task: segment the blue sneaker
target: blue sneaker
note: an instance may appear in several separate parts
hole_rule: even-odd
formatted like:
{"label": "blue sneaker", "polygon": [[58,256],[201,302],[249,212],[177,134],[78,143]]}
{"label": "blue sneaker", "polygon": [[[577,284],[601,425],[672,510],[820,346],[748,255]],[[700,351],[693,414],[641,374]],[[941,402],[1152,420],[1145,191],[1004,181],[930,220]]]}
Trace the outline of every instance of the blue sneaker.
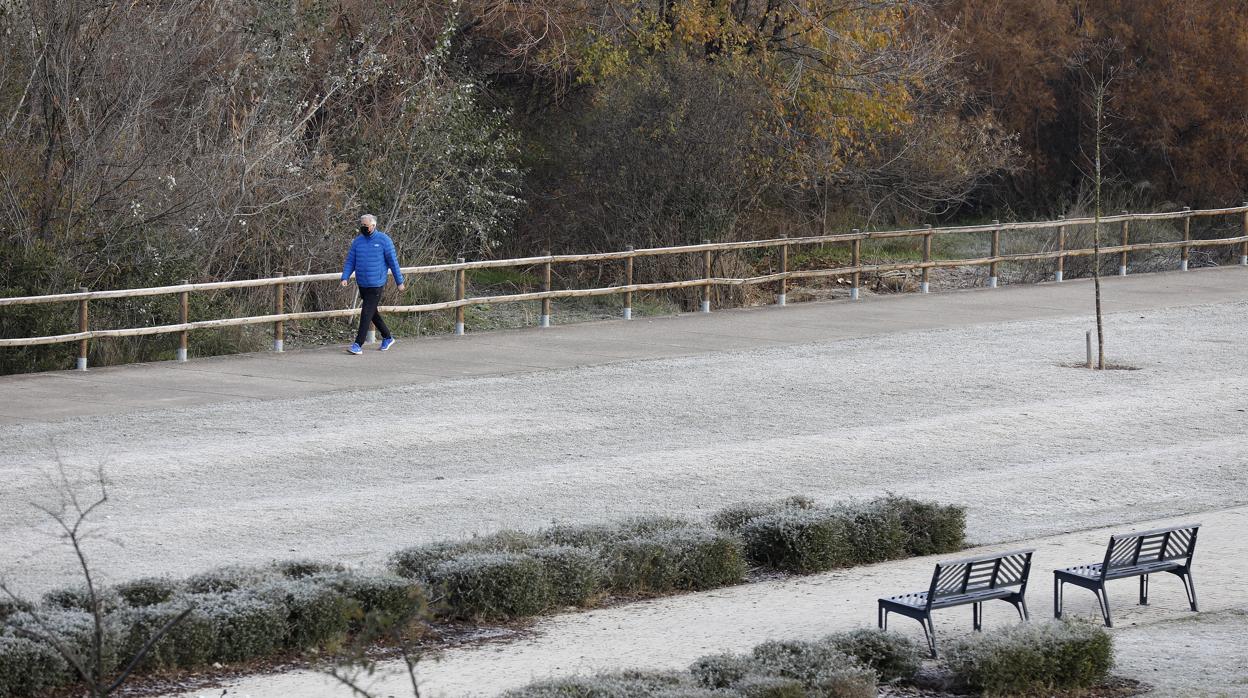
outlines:
{"label": "blue sneaker", "polygon": [[379,348],[380,351],[387,351],[397,340],[393,337],[389,337],[387,338],[383,338]]}
{"label": "blue sneaker", "polygon": [[347,352],[354,355],[358,355],[362,354],[362,349],[358,343],[352,343],[347,350]]}

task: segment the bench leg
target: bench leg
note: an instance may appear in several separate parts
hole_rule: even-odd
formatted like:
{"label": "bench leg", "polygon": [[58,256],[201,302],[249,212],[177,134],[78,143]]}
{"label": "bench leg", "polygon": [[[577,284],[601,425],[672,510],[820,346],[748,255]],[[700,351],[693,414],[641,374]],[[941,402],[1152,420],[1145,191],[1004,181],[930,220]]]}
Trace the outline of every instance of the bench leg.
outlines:
{"label": "bench leg", "polygon": [[1063,584],[1061,580],[1055,577],[1054,584],[1054,616],[1057,620],[1062,618],[1062,588]]}
{"label": "bench leg", "polygon": [[919,620],[923,626],[925,635],[928,645],[931,658],[937,658],[937,648],[934,627],[929,614],[926,618]]}
{"label": "bench leg", "polygon": [[1113,627],[1112,622],[1110,609],[1107,592],[1103,587],[1095,591],[1095,592],[1102,611],[1106,627]]}
{"label": "bench leg", "polygon": [[972,603],[972,611],[973,629],[976,631],[982,631],[982,603]]}
{"label": "bench leg", "polygon": [[888,610],[881,604],[878,611],[878,627],[882,630],[887,630],[887,624]]}
{"label": "bench leg", "polygon": [[1016,608],[1020,615],[1020,619],[1024,621],[1029,621],[1029,612],[1026,603],[1025,598],[1020,598]]}
{"label": "bench leg", "polygon": [[1148,605],[1148,599],[1149,579],[1147,574],[1145,574],[1140,576],[1139,605]]}
{"label": "bench leg", "polygon": [[1184,583],[1185,589],[1187,592],[1189,602],[1192,612],[1198,611],[1196,592],[1193,578],[1189,570],[1185,570],[1180,576]]}

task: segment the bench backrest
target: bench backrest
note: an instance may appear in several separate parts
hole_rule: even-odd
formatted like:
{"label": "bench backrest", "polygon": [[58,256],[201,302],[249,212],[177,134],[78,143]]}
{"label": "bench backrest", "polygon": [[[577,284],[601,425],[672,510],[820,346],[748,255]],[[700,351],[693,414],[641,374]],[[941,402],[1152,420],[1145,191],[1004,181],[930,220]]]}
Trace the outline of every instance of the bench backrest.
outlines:
{"label": "bench backrest", "polygon": [[977,591],[1015,587],[1024,594],[1029,574],[1033,550],[1017,550],[1006,553],[940,562],[936,565],[927,599],[928,608],[935,602],[947,597],[958,596]]}
{"label": "bench backrest", "polygon": [[1185,524],[1185,525],[1117,535],[1111,537],[1101,569],[1102,578],[1113,571],[1148,563],[1172,561],[1189,564],[1195,548],[1199,524]]}

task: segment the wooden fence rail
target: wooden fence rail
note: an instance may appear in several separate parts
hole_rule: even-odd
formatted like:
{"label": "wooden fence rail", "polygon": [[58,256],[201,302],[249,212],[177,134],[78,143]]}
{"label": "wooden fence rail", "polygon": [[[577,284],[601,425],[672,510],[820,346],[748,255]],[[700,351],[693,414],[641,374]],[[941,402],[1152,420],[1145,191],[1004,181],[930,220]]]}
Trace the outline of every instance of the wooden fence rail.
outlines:
{"label": "wooden fence rail", "polygon": [[[1093,256],[1093,248],[1065,249],[1070,228],[1095,224],[1093,218],[1061,218],[1054,221],[1002,223],[998,221],[982,225],[842,233],[838,234],[636,249],[608,253],[544,255],[536,257],[470,261],[402,268],[405,276],[453,271],[455,300],[427,304],[381,306],[379,310],[395,313],[416,313],[455,310],[455,334],[464,334],[463,307],[476,305],[542,301],[541,327],[550,326],[551,301],[556,299],[624,294],[624,319],[631,319],[633,293],[701,287],[701,310],[709,313],[711,287],[777,283],[777,303],[784,306],[787,282],[792,279],[848,276],[852,278],[851,298],[857,300],[862,274],[916,270],[922,273],[921,292],[927,293],[930,269],[966,266],[989,266],[991,286],[996,286],[997,270],[1001,263],[1056,260],[1055,280],[1062,282],[1066,258]],[[90,339],[179,333],[178,359],[187,360],[188,333],[192,330],[273,323],[274,351],[283,351],[285,322],[355,316],[358,308],[303,312],[284,312],[285,287],[290,284],[340,280],[337,272],[206,283],[188,283],[159,287],[0,298],[0,307],[78,302],[78,332],[42,337],[0,338],[0,348],[79,342],[78,369],[85,370]],[[1101,246],[1100,253],[1120,256],[1119,275],[1126,275],[1129,252],[1180,249],[1182,270],[1187,270],[1190,249],[1239,245],[1241,265],[1248,265],[1248,201],[1239,207],[1159,213],[1126,213],[1101,218],[1102,224],[1120,223],[1120,244]],[[179,322],[175,324],[121,329],[89,329],[89,302],[95,300],[167,295],[179,295]],[[190,293],[274,286],[274,314],[195,321],[188,320]],[[472,269],[542,266],[542,291],[490,296],[466,297],[465,273]],[[551,266],[560,264],[623,261],[625,284],[596,288],[552,290]],[[702,276],[695,279],[637,284],[633,282],[634,261],[639,258],[679,254],[702,255]],[[712,253],[743,250],[764,250],[779,247],[779,272],[743,278],[714,277]],[[848,243],[852,265],[830,269],[789,270],[789,251],[793,246]],[[922,245],[922,261],[880,264],[861,263],[861,241],[915,237]],[[933,236],[982,233],[989,235],[991,254],[987,257],[933,260],[931,250]],[[1006,254],[999,252],[1002,233],[1056,229],[1056,250]],[[1130,222],[1183,220],[1183,239],[1169,242],[1129,243]],[[1193,217],[1225,216],[1241,214],[1241,236],[1192,240],[1190,222]]]}

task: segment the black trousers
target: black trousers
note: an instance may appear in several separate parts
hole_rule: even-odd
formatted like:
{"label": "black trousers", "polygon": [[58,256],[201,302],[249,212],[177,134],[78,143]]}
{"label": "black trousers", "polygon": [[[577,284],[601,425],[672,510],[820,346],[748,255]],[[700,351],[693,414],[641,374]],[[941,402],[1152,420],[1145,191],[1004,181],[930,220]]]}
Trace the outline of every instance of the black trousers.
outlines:
{"label": "black trousers", "polygon": [[391,334],[382,317],[377,311],[378,306],[384,287],[359,287],[359,291],[362,301],[362,305],[359,328],[354,342],[361,345],[365,343],[369,326],[374,325],[383,338],[390,338]]}

